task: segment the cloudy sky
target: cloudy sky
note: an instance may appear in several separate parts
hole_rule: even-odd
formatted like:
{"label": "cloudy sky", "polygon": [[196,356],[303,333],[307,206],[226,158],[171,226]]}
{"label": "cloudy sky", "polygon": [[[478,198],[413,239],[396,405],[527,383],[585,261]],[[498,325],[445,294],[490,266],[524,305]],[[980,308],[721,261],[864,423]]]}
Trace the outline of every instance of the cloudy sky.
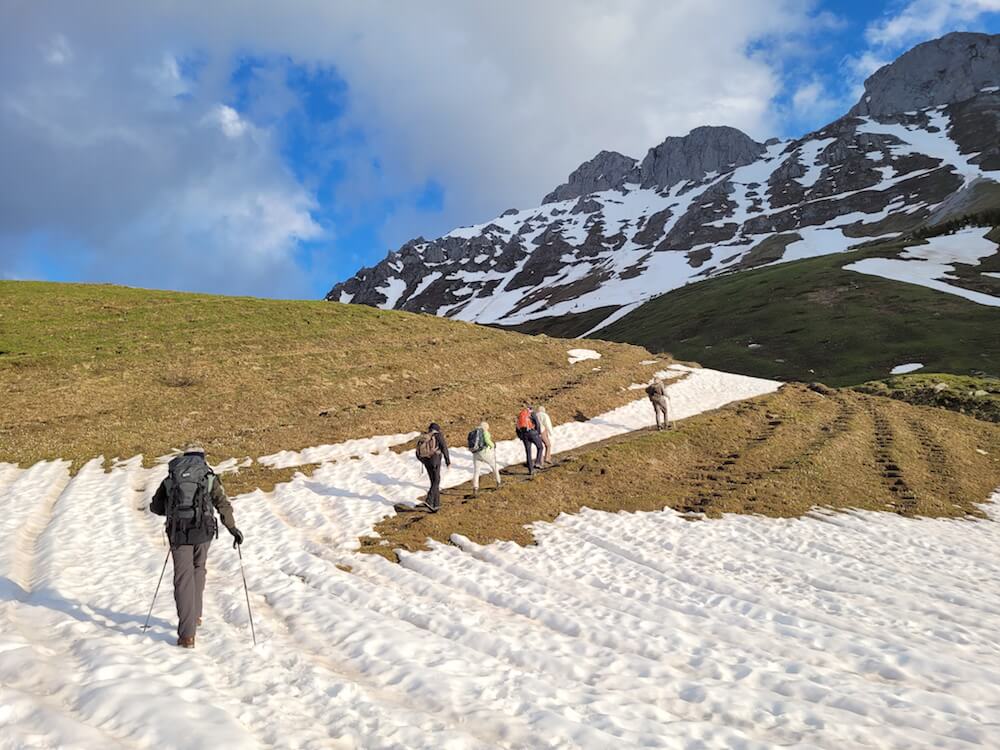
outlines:
{"label": "cloudy sky", "polygon": [[865,76],[915,43],[958,29],[1000,32],[1000,0],[617,0],[395,1],[271,0],[100,0],[92,3],[0,0],[0,278],[111,282],[150,287],[282,297],[321,297],[330,286],[413,236],[437,236],[453,227],[485,220],[510,207],[532,206],[584,159],[607,147],[638,157],[664,138],[703,124],[731,124],[758,138],[800,135],[840,114],[853,103]]}

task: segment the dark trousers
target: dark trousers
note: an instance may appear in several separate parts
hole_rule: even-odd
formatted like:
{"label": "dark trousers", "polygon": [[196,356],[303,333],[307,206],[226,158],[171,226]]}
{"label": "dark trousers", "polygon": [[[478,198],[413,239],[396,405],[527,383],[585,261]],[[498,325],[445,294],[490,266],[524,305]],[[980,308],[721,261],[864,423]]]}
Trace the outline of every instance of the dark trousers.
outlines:
{"label": "dark trousers", "polygon": [[178,635],[182,638],[192,637],[196,634],[197,621],[202,615],[203,592],[205,587],[207,558],[210,542],[200,544],[172,546],[174,596],[178,617]]}
{"label": "dark trousers", "polygon": [[440,509],[440,487],[442,458],[441,454],[435,454],[433,457],[420,459],[428,474],[430,482],[430,487],[426,499],[426,504],[431,508],[435,510]]}
{"label": "dark trousers", "polygon": [[[528,468],[529,474],[533,474],[536,465],[540,465],[544,447],[540,434],[534,430],[526,430],[522,435],[522,441],[524,445],[526,456],[526,464]],[[535,458],[533,462],[531,446],[535,447]]]}

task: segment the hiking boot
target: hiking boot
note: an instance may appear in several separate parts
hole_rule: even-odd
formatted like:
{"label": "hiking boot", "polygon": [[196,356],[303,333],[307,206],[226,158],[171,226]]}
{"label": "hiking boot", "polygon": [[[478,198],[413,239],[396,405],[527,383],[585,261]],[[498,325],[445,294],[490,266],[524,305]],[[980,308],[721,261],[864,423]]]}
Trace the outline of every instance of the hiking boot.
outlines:
{"label": "hiking boot", "polygon": [[193,649],[195,646],[195,638],[193,635],[188,637],[179,637],[177,641],[177,646],[184,648]]}

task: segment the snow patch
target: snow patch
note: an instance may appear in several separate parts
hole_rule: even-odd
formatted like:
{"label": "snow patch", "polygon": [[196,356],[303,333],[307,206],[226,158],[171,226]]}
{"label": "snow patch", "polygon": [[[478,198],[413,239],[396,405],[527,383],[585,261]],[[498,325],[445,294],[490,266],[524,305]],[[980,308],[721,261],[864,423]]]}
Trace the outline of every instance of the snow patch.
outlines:
{"label": "snow patch", "polygon": [[575,364],[582,361],[589,360],[596,360],[601,358],[601,354],[591,349],[571,349],[567,351],[569,364]]}
{"label": "snow patch", "polygon": [[890,371],[890,375],[904,374],[916,371],[924,367],[923,363],[908,363],[895,366]]}

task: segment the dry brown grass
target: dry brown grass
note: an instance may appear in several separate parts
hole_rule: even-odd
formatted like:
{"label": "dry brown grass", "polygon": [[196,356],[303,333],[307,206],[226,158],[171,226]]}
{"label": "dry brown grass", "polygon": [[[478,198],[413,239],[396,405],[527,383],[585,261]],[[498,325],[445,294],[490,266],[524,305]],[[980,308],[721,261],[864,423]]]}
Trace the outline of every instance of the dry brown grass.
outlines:
{"label": "dry brown grass", "polygon": [[[639,347],[601,342],[587,343],[602,353],[602,360],[569,366],[565,352],[579,342],[516,334],[433,317],[322,302],[293,302],[172,293],[104,286],[0,282],[0,461],[29,465],[41,459],[67,458],[77,466],[99,454],[111,459],[143,454],[148,461],[171,452],[193,438],[205,444],[211,460],[262,455],[364,436],[420,430],[435,419],[453,434],[464,434],[477,419],[490,417],[500,438],[512,437],[512,414],[525,398],[545,402],[556,421],[593,416],[635,398],[624,386],[648,377],[657,367],[639,365],[650,353]],[[268,487],[285,475],[257,467],[225,481],[230,492],[258,482]]]}
{"label": "dry brown grass", "polygon": [[362,539],[362,550],[395,558],[394,549],[422,550],[428,538],[447,543],[456,532],[482,544],[501,539],[529,545],[534,539],[528,525],[587,507],[607,511],[647,511],[668,508],[715,518],[725,513],[752,513],[779,517],[800,516],[816,506],[881,510],[907,515],[944,516],[982,515],[978,507],[1000,483],[1000,427],[953,413],[845,391],[824,396],[797,385],[789,385],[772,395],[737,404],[681,422],[676,431],[625,436],[570,453],[558,465],[527,482],[523,466],[510,469],[500,491],[484,490],[477,499],[469,499],[469,485],[444,492],[442,509],[438,514],[404,513],[384,520],[375,528],[381,538]]}

